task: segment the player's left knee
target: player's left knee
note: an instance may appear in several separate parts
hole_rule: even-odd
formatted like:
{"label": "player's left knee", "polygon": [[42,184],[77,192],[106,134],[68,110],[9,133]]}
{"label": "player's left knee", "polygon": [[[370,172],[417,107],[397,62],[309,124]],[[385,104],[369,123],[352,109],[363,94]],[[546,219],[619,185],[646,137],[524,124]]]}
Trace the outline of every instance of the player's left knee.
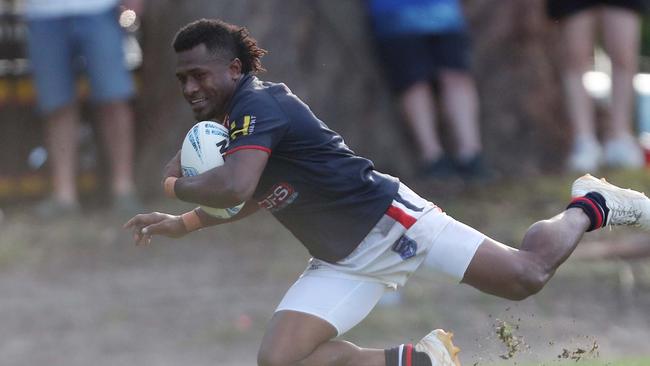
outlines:
{"label": "player's left knee", "polygon": [[513,285],[512,295],[509,299],[518,301],[523,300],[541,291],[551,276],[551,274],[538,264],[528,260],[527,262],[520,265],[520,269],[517,274],[515,283]]}
{"label": "player's left knee", "polygon": [[519,251],[513,256],[508,268],[503,270],[504,276],[502,297],[512,300],[518,301],[523,300],[539,292],[546,284],[552,275],[543,264],[537,260],[533,253],[523,251]]}
{"label": "player's left knee", "polygon": [[523,300],[541,291],[541,290],[545,285],[549,276],[541,272],[536,272],[534,273],[528,273],[524,276],[520,282],[520,289],[517,294],[514,300]]}

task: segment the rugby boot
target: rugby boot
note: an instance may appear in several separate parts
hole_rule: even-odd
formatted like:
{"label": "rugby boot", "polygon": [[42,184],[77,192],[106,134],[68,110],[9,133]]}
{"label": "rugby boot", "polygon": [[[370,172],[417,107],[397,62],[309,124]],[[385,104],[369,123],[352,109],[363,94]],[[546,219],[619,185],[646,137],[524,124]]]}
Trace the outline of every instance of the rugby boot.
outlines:
{"label": "rugby boot", "polygon": [[452,341],[453,333],[445,331],[441,329],[436,329],[421,339],[415,346],[416,351],[425,353],[430,359],[433,366],[461,366],[458,355],[461,349],[453,345]]}
{"label": "rugby boot", "polygon": [[604,179],[599,179],[587,174],[574,181],[571,192],[572,197],[579,197],[591,192],[596,192],[603,196],[607,207],[609,211],[605,220],[605,226],[610,225],[621,225],[636,226],[650,231],[650,200],[645,194],[629,189],[624,189],[609,183]]}

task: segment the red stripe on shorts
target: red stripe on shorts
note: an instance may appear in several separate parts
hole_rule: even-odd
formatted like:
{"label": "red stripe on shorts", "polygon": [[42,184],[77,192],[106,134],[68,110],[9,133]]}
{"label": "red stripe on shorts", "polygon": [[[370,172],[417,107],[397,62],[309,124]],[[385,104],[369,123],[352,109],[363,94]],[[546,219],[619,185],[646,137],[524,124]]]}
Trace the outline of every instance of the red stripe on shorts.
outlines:
{"label": "red stripe on shorts", "polygon": [[404,366],[412,366],[412,356],[413,348],[412,344],[406,344],[405,347],[405,362]]}
{"label": "red stripe on shorts", "polygon": [[410,228],[417,220],[415,217],[411,216],[398,207],[392,205],[386,210],[386,215],[392,218],[406,228]]}

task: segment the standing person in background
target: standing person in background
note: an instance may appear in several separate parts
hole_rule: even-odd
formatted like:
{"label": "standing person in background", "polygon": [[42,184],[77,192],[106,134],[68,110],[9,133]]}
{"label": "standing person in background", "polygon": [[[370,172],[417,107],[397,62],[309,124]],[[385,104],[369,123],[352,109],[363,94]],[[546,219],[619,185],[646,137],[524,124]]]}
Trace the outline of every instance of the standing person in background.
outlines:
{"label": "standing person in background", "polygon": [[[420,162],[419,175],[435,178],[446,178],[457,173],[468,179],[484,178],[486,174],[482,153],[482,147],[478,123],[479,101],[475,83],[470,71],[470,40],[460,3],[456,0],[368,0],[368,10],[379,55],[384,64],[390,86],[398,96],[400,108],[417,147]],[[451,126],[454,139],[455,154],[446,154],[439,138],[437,127],[437,107],[434,89],[439,90],[441,111]]]}
{"label": "standing person in background", "polygon": [[[640,13],[643,8],[643,0],[547,0],[547,10],[550,17],[559,22],[563,39],[562,46],[562,77],[566,100],[566,107],[573,131],[573,145],[567,162],[569,171],[586,172],[597,170],[602,161],[610,167],[637,168],[643,166],[643,155],[632,129],[634,92],[632,82],[638,70],[638,60],[640,37]],[[604,133],[604,142],[602,148],[597,136],[594,105],[583,84],[582,77],[592,67],[593,55],[597,27],[601,29],[604,49],[611,59],[612,69],[612,81],[610,113],[611,118]]]}
{"label": "standing person in background", "polygon": [[[78,138],[80,119],[80,110],[76,92],[77,71],[81,65],[90,80],[91,96],[100,125],[111,169],[111,185],[114,209],[118,212],[130,213],[139,207],[133,176],[134,144],[134,115],[129,103],[134,94],[134,83],[124,63],[123,44],[123,34],[118,21],[118,0],[25,0],[24,12],[28,29],[28,52],[37,91],[39,108],[45,119],[45,138],[51,161],[53,192],[51,197],[37,205],[35,214],[43,218],[78,213],[80,209],[76,181]],[[137,12],[142,10],[142,0],[126,0],[123,5]]]}

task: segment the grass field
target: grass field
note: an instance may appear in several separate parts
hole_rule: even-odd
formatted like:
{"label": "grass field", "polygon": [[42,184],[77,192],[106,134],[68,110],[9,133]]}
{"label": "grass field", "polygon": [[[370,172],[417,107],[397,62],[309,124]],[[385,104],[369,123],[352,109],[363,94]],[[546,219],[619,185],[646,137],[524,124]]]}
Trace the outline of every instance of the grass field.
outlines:
{"label": "grass field", "polygon": [[[0,349],[0,363],[4,366],[81,366],[148,365],[239,366],[254,365],[256,352],[266,324],[276,304],[306,265],[307,251],[269,215],[263,213],[228,226],[200,231],[180,240],[159,239],[150,247],[133,247],[128,233],[121,230],[122,221],[103,212],[90,211],[83,217],[40,224],[28,215],[27,208],[7,208],[7,217],[0,225]],[[344,338],[363,346],[383,348],[406,342],[414,342],[434,328],[452,329],[464,365],[548,365],[623,366],[650,365],[648,342],[650,338],[650,262],[646,259],[631,260],[593,261],[569,260],[541,293],[520,303],[488,296],[468,287],[446,283],[426,268],[418,272],[401,291],[397,304],[382,304]],[[516,246],[529,224],[556,213],[567,204],[572,177],[546,177],[517,180],[486,187],[454,187],[449,193],[432,189],[424,182],[411,182],[414,187],[454,216],[500,241]],[[499,321],[508,321],[523,344],[508,361],[499,357],[509,352],[494,330]],[[608,174],[612,182],[649,191],[650,177],[645,172]],[[583,246],[587,247],[596,241],[616,243],[636,230],[610,229],[585,236]],[[595,359],[583,358],[578,362],[560,357],[565,349],[570,353],[591,347],[596,341],[600,355]],[[189,206],[161,199],[150,203],[151,209],[179,213]]]}

